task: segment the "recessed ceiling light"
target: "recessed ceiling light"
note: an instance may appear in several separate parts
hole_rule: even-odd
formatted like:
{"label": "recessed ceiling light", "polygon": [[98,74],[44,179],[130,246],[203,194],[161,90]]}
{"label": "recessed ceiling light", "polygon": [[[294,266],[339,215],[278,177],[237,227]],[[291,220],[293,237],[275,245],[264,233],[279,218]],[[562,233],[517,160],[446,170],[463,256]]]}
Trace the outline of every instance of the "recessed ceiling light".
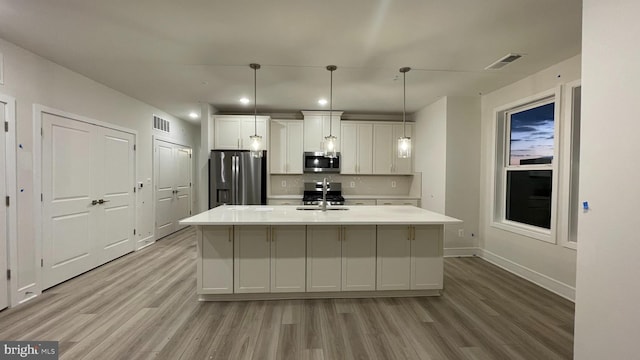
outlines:
{"label": "recessed ceiling light", "polygon": [[199,117],[199,115],[195,112],[190,112],[189,115],[190,118],[195,119]]}
{"label": "recessed ceiling light", "polygon": [[240,99],[240,102],[245,105],[249,103],[251,101],[248,98],[244,97]]}
{"label": "recessed ceiling light", "polygon": [[319,99],[318,102],[318,104],[323,106],[327,104],[329,102],[325,99]]}

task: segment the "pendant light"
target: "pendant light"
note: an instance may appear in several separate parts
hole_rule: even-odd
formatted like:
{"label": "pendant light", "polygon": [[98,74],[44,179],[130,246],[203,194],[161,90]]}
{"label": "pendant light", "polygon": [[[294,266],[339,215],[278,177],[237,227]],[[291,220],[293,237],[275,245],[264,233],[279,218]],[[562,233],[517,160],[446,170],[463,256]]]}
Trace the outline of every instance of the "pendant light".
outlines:
{"label": "pendant light", "polygon": [[406,136],[406,73],[412,69],[409,67],[403,67],[398,70],[403,74],[403,136],[398,139],[398,147],[397,152],[398,158],[411,158],[411,138]]}
{"label": "pendant light", "polygon": [[252,157],[256,158],[260,158],[263,156],[262,145],[262,136],[257,135],[257,80],[256,82],[257,74],[257,70],[261,68],[260,64],[255,63],[251,63],[250,66],[254,71],[254,135],[250,137],[250,152]]}
{"label": "pendant light", "polygon": [[329,136],[325,136],[324,147],[324,156],[330,158],[337,158],[337,140],[336,136],[333,136],[332,131],[332,85],[333,73],[338,67],[334,65],[330,65],[325,68],[331,73],[330,90],[330,109],[329,113],[330,121],[330,126],[329,128],[330,132]]}

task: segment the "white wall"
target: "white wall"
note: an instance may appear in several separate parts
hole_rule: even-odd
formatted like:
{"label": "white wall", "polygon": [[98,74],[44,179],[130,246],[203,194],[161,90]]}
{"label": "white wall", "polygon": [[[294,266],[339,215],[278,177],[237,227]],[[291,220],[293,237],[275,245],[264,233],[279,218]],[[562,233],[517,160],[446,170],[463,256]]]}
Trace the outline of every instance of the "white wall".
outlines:
{"label": "white wall", "polygon": [[638,153],[637,148],[640,123],[638,114],[640,73],[640,49],[636,37],[640,32],[640,3],[636,0],[621,0],[613,1],[583,0],[583,76],[580,187],[580,200],[589,202],[591,210],[579,216],[578,234],[577,292],[574,348],[576,359],[637,359],[640,317],[640,287],[637,282],[640,271],[640,237],[638,233],[638,202],[640,198],[640,168],[637,163]]}
{"label": "white wall", "polygon": [[[479,210],[480,142],[480,130],[481,126],[480,113],[480,96],[459,97],[451,96],[447,98],[446,153],[446,173],[445,214],[463,220],[463,225],[446,225],[445,243],[450,255],[454,255],[453,248],[478,248]],[[460,238],[458,230],[463,229],[464,235]]]}
{"label": "white wall", "polygon": [[441,213],[445,213],[446,171],[446,158],[447,98],[442,98],[414,114],[415,132],[412,142],[414,146],[412,154],[414,158],[414,170],[422,173],[422,208]]}
{"label": "white wall", "polygon": [[[151,106],[116,91],[5,41],[0,38],[0,51],[4,56],[4,85],[0,85],[0,92],[16,98],[17,108],[17,143],[23,146],[17,149],[18,217],[17,275],[20,300],[32,296],[26,292],[38,293],[40,284],[36,283],[37,273],[40,269],[39,260],[35,258],[36,251],[34,215],[34,198],[40,194],[34,194],[32,154],[34,146],[33,105],[38,104],[138,131],[137,132],[136,175],[138,180],[147,184],[147,179],[152,179],[152,134],[160,135],[152,132],[152,115],[155,114],[169,120],[174,131],[172,135],[162,137],[197,149],[199,143],[197,127],[169,115]],[[138,193],[137,204],[137,231],[139,239],[152,236],[154,225],[152,202],[152,190],[150,185]]]}
{"label": "white wall", "polygon": [[495,121],[495,109],[554,88],[559,85],[580,79],[580,56],[575,56],[529,77],[481,97],[482,119],[480,191],[480,245],[484,250],[485,258],[568,298],[574,298],[576,255],[576,251],[565,247],[560,244],[553,244],[499,229],[491,226],[493,174],[491,173],[494,165],[493,151],[496,143],[494,131]]}
{"label": "white wall", "polygon": [[[460,225],[449,225],[445,227],[445,255],[472,255],[478,246],[479,198],[480,140],[480,97],[445,97],[422,109],[414,115],[415,124],[415,172],[422,172],[422,208],[438,212],[461,219],[465,222]],[[459,230],[463,230],[464,236],[459,236]]]}

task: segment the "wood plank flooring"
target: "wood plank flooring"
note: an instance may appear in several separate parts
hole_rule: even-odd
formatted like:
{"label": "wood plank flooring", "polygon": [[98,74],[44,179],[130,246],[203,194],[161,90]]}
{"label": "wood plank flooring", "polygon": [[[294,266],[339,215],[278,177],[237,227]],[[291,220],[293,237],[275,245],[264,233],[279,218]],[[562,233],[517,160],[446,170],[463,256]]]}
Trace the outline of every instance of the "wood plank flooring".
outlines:
{"label": "wood plank flooring", "polygon": [[58,340],[62,359],[320,359],[572,359],[574,304],[477,258],[449,258],[445,260],[445,291],[442,297],[418,298],[264,301],[214,303],[197,301],[195,286],[195,230],[185,229],[158,242],[153,246],[116,260],[46,291],[32,302],[0,312],[0,340]]}

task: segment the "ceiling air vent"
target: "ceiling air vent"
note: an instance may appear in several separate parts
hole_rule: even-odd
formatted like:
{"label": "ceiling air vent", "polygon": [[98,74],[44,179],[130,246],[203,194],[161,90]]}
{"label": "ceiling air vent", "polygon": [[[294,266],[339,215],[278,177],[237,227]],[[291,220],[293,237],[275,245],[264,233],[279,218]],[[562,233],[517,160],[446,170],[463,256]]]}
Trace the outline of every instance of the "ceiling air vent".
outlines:
{"label": "ceiling air vent", "polygon": [[485,70],[495,70],[500,69],[518,59],[522,57],[522,55],[518,54],[510,53],[485,68]]}
{"label": "ceiling air vent", "polygon": [[167,120],[154,115],[153,118],[153,127],[154,129],[168,133],[170,132],[170,122]]}

